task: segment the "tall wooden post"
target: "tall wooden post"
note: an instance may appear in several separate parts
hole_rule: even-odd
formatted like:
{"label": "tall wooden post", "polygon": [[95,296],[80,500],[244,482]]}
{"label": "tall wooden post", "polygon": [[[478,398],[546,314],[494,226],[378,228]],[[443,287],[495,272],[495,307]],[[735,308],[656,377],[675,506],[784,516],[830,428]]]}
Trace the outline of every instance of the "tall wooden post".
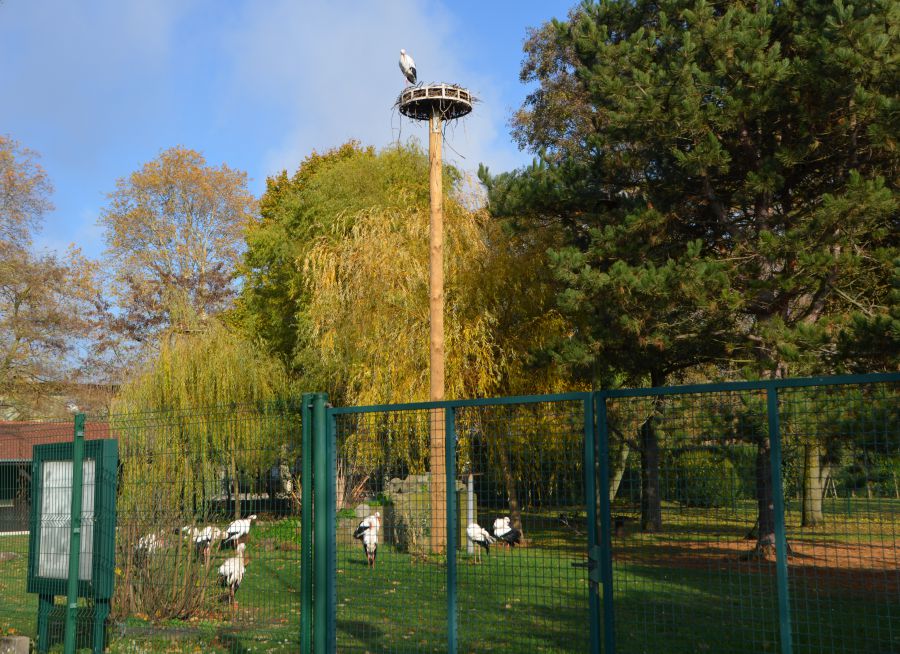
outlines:
{"label": "tall wooden post", "polygon": [[[438,108],[434,106],[429,123],[430,206],[430,401],[444,400],[445,381],[444,366],[444,338],[443,315],[444,303],[443,258],[442,183],[442,119]],[[430,443],[431,551],[436,552],[444,551],[446,545],[445,512],[447,490],[446,485],[444,415],[443,410],[433,410],[431,414]]]}
{"label": "tall wooden post", "polygon": [[[418,85],[406,87],[398,99],[397,106],[401,114],[413,120],[429,122],[430,204],[430,280],[429,294],[430,316],[430,401],[443,401],[445,387],[443,310],[444,306],[442,198],[442,123],[447,120],[457,120],[470,113],[476,99],[467,89],[451,84]],[[446,441],[445,410],[433,410],[430,415],[430,489],[431,527],[430,548],[432,552],[441,552],[447,549],[448,493],[456,493],[455,470],[448,470],[447,458],[454,460],[453,443],[448,451]]]}

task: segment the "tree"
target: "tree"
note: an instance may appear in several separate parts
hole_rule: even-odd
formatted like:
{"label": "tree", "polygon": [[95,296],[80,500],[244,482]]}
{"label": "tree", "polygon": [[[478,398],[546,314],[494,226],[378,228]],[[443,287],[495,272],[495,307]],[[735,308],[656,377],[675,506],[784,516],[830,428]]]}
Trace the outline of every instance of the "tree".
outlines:
{"label": "tree", "polygon": [[37,162],[37,155],[8,137],[0,136],[0,395],[17,406],[20,413],[28,413],[28,405],[51,393],[53,383],[64,382],[77,367],[79,339],[87,336],[94,324],[96,291],[95,280],[96,266],[84,258],[77,249],[70,249],[63,258],[51,253],[36,254],[31,250],[32,234],[39,228],[44,212],[52,208],[49,198],[52,188],[44,170]]}
{"label": "tree", "polygon": [[[249,229],[245,287],[237,310],[243,322],[276,352],[285,357],[305,388],[325,388],[336,403],[365,404],[426,400],[428,384],[428,164],[426,155],[413,145],[390,148],[379,152],[350,143],[329,152],[309,156],[291,178],[284,173],[268,180],[267,191],[261,201],[261,218]],[[453,167],[445,166],[445,204],[447,397],[485,396],[505,392],[537,392],[562,386],[567,370],[533,356],[544,341],[568,329],[555,309],[543,252],[555,237],[552,233],[509,235],[501,223],[491,223],[482,210],[473,210],[461,193],[463,178]],[[424,472],[428,455],[414,429],[392,429],[389,416],[378,429],[360,429],[349,437],[341,453],[362,478],[385,464],[379,439],[390,432],[392,450],[409,473]],[[468,440],[460,440],[461,466],[471,461]],[[487,440],[491,447],[511,446],[505,435]],[[509,498],[515,498],[515,478],[511,475],[506,485]],[[505,452],[495,449],[491,455],[496,462]],[[541,435],[536,431],[527,437],[537,444]]]}
{"label": "tree", "polygon": [[39,226],[44,213],[53,208],[49,198],[52,188],[46,173],[37,161],[37,154],[7,136],[0,135],[0,243],[5,247],[23,248],[31,245],[31,232]]}
{"label": "tree", "polygon": [[[567,232],[569,246],[554,254],[553,264],[562,285],[560,305],[581,327],[558,351],[573,362],[629,369],[660,381],[678,370],[708,362],[732,373],[775,376],[833,369],[839,337],[855,312],[884,313],[892,260],[898,253],[898,217],[895,181],[898,177],[896,86],[891,64],[897,44],[898,16],[889,2],[702,2],[671,0],[662,3],[621,1],[579,5],[567,22],[547,24],[528,44],[524,76],[539,85],[515,120],[520,141],[543,155],[543,163],[502,180],[491,199],[499,212],[535,214],[558,222]],[[766,438],[758,439],[761,525],[772,526]],[[774,541],[774,532],[760,528],[760,546]],[[565,95],[541,91],[561,88],[578,89]]]}
{"label": "tree", "polygon": [[213,317],[202,321],[183,315],[179,329],[169,328],[158,345],[158,355],[147,361],[136,376],[122,387],[111,408],[110,426],[119,438],[121,460],[118,509],[124,529],[117,543],[123,570],[121,584],[117,584],[116,611],[141,611],[159,618],[191,616],[204,607],[208,571],[198,562],[192,543],[176,536],[178,545],[172,555],[148,562],[137,559],[139,539],[149,533],[168,534],[174,528],[206,521],[225,490],[231,500],[234,518],[241,517],[240,473],[253,477],[299,456],[298,430],[286,429],[285,424],[299,424],[299,407],[289,401],[290,387],[283,365],[238,330]]}
{"label": "tree", "polygon": [[255,200],[248,190],[246,173],[224,165],[210,166],[199,152],[178,146],[165,151],[128,177],[119,180],[99,221],[104,229],[111,274],[112,301],[116,309],[108,314],[114,331],[128,341],[139,344],[152,344],[161,331],[179,321],[178,307],[186,308],[201,318],[214,315],[229,307],[237,293],[236,272],[242,249],[244,231],[255,210]]}

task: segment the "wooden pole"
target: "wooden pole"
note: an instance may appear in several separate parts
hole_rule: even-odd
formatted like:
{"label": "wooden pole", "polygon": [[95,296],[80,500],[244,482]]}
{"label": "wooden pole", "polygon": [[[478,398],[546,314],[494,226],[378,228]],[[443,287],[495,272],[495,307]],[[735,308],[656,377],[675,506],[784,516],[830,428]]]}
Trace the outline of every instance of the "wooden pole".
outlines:
{"label": "wooden pole", "polygon": [[[435,107],[429,122],[430,204],[430,401],[444,400],[445,377],[444,372],[444,340],[443,317],[444,300],[443,279],[442,171],[442,120],[439,111]],[[433,410],[431,414],[430,439],[431,551],[436,552],[444,551],[446,538],[445,522],[446,492],[445,440],[444,435],[444,410]]]}

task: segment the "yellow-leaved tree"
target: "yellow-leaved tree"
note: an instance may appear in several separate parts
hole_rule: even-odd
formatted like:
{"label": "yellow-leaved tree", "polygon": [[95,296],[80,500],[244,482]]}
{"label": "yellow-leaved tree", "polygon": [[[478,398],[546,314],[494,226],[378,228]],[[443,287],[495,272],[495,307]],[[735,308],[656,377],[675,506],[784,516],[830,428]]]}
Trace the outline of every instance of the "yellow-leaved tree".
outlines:
{"label": "yellow-leaved tree", "polygon": [[[238,306],[242,319],[276,351],[286,356],[305,389],[327,390],[335,404],[364,405],[428,400],[429,383],[429,183],[428,157],[415,144],[391,147],[379,152],[351,143],[324,154],[313,153],[291,178],[285,173],[268,180],[268,190],[261,200],[261,217],[249,228],[244,291]],[[478,201],[466,193],[466,178],[452,166],[444,166],[444,229],[446,394],[450,399],[570,389],[567,372],[535,354],[543,345],[564,333],[567,327],[553,307],[552,281],[546,273],[545,252],[554,237],[550,232],[521,234],[491,220]],[[397,466],[411,474],[426,472],[429,456],[427,411],[415,415],[381,414],[379,423],[349,430],[338,459],[348,477],[342,484],[349,499],[367,476],[385,473],[385,456],[398,457]],[[515,496],[515,477],[537,461],[535,450],[551,446],[539,420],[512,435],[488,439],[492,456],[509,472],[508,489]],[[460,462],[469,465],[468,442],[472,428],[460,429]],[[514,450],[521,464],[501,457]]]}

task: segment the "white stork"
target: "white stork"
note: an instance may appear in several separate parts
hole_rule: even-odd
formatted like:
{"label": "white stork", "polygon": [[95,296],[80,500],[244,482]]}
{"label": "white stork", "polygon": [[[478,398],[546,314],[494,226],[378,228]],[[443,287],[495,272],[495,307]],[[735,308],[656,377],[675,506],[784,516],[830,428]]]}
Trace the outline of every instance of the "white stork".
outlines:
{"label": "white stork", "polygon": [[192,525],[186,525],[181,528],[180,532],[184,538],[189,538],[194,539],[200,534],[200,530],[196,526]]}
{"label": "white stork", "polygon": [[212,547],[213,543],[223,538],[222,530],[214,526],[208,525],[202,530],[197,530],[193,540],[196,549],[198,553],[202,553],[205,566],[209,566]]}
{"label": "white stork", "polygon": [[226,559],[218,569],[219,582],[223,586],[229,588],[229,599],[233,612],[237,610],[237,602],[235,598],[235,594],[242,582],[246,566],[244,558],[245,543],[238,543],[235,556]]}
{"label": "white stork", "polygon": [[234,545],[242,538],[249,534],[252,522],[258,517],[254,514],[246,518],[233,521],[226,530],[223,545],[229,544]]}
{"label": "white stork", "polygon": [[507,516],[495,520],[493,527],[494,536],[498,541],[506,544],[511,548],[521,543],[521,532],[511,526],[511,518]]}
{"label": "white stork", "polygon": [[376,513],[365,518],[359,523],[353,534],[354,539],[361,540],[366,557],[368,566],[375,568],[378,538],[378,531],[380,527],[380,512]]}
{"label": "white stork", "polygon": [[135,561],[138,565],[142,565],[158,550],[166,546],[166,541],[165,537],[162,533],[152,532],[139,538],[138,542],[134,545]]}
{"label": "white stork", "polygon": [[[489,553],[491,543],[495,542],[495,541],[488,531],[484,529],[475,523],[470,523],[467,528],[467,537],[471,542],[484,548],[487,553]],[[475,552],[475,562],[480,563],[480,552],[476,547]]]}
{"label": "white stork", "polygon": [[402,48],[400,52],[399,66],[403,74],[410,84],[416,84],[417,76],[414,59]]}

